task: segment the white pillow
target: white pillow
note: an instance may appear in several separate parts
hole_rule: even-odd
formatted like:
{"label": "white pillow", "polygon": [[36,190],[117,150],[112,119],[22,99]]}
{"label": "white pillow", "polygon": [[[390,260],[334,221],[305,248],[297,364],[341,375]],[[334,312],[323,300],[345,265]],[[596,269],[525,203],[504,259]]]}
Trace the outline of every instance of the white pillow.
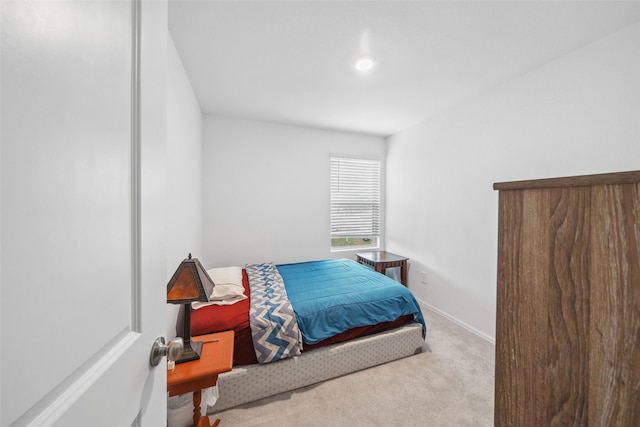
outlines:
{"label": "white pillow", "polygon": [[230,305],[248,298],[244,293],[244,288],[242,282],[242,267],[229,267],[217,268],[206,270],[213,281],[214,285],[213,291],[209,298],[210,302],[206,303],[202,302],[196,302],[192,303],[192,308],[197,309],[214,304],[219,305]]}
{"label": "white pillow", "polygon": [[235,266],[229,267],[215,268],[207,270],[207,272],[215,284],[233,284],[242,287],[242,268]]}

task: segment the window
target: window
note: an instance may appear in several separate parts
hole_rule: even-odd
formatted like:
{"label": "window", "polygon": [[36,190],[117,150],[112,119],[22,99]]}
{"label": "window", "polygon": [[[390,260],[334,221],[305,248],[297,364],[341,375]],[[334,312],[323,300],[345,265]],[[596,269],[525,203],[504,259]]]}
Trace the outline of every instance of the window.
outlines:
{"label": "window", "polygon": [[342,250],[362,248],[375,248],[379,247],[380,225],[380,161],[374,160],[335,157],[331,156],[331,250]]}

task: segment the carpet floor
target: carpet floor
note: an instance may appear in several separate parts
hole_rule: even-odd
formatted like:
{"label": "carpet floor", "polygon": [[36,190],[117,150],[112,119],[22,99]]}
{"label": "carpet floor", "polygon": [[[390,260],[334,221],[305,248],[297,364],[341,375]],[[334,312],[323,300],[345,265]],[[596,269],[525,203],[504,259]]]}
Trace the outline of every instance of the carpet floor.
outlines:
{"label": "carpet floor", "polygon": [[493,426],[494,366],[494,345],[454,323],[426,307],[422,306],[428,329],[427,337],[423,353],[330,380],[233,408],[211,415],[211,419],[221,418],[221,427],[277,426],[282,427],[317,426],[443,426]]}

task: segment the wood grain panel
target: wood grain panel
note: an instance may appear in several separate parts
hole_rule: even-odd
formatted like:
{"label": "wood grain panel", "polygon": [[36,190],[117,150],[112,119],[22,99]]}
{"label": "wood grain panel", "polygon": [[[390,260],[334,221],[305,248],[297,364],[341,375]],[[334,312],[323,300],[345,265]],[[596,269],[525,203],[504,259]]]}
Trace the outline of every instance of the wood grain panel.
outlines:
{"label": "wood grain panel", "polygon": [[524,411],[517,412],[518,402],[524,401],[524,392],[518,380],[517,367],[519,360],[516,356],[519,351],[517,338],[520,333],[517,327],[519,323],[516,318],[518,314],[517,306],[518,298],[515,294],[520,289],[517,285],[519,281],[520,252],[510,249],[519,247],[522,240],[522,219],[523,205],[521,192],[500,192],[499,197],[499,225],[498,246],[499,260],[497,276],[498,285],[497,290],[497,305],[496,336],[501,338],[496,341],[495,386],[495,406],[494,423],[498,426],[513,426],[519,421],[523,421],[522,416]]}
{"label": "wood grain panel", "polygon": [[597,261],[590,264],[589,274],[592,282],[592,321],[590,333],[591,347],[590,351],[589,414],[590,424],[600,426],[640,426],[640,257],[639,253],[640,231],[640,184],[618,186],[598,186],[593,189],[592,222],[593,238],[590,250],[590,258]]}
{"label": "wood grain panel", "polygon": [[544,320],[547,309],[546,281],[548,274],[548,259],[540,258],[541,248],[548,248],[548,234],[538,232],[548,228],[548,191],[524,193],[515,192],[501,193],[499,250],[501,262],[498,273],[498,304],[497,335],[503,338],[496,343],[504,346],[496,350],[496,395],[495,424],[499,426],[526,425],[537,425],[540,420],[539,402],[535,400],[540,383],[545,381],[540,377],[539,366],[544,363],[545,351],[542,345],[546,340],[546,324]]}
{"label": "wood grain panel", "polygon": [[574,189],[559,188],[550,190],[550,224],[547,230],[551,237],[549,248],[537,257],[548,257],[549,271],[548,282],[539,284],[548,289],[549,297],[546,303],[548,308],[546,337],[542,338],[547,352],[545,363],[540,369],[545,369],[544,376],[546,382],[539,385],[537,394],[546,389],[542,394],[547,401],[540,407],[545,408],[546,416],[539,425],[560,426],[585,425],[587,418],[586,384],[588,377],[589,319],[589,291],[588,268],[590,187],[582,187]]}
{"label": "wood grain panel", "polygon": [[[520,184],[500,186],[496,347],[495,426],[640,426],[640,184],[629,180],[640,180],[640,172],[565,179],[530,181],[524,186]],[[531,183],[541,184],[543,188],[530,188]]]}
{"label": "wood grain panel", "polygon": [[548,249],[550,244],[549,224],[550,194],[549,190],[532,190],[523,194],[523,235],[521,244],[520,287],[521,295],[526,296],[520,300],[518,321],[520,326],[518,346],[521,350],[518,355],[520,361],[517,373],[526,392],[519,405],[525,412],[518,417],[523,421],[515,425],[544,425],[545,413],[539,409],[548,406],[549,395],[542,395],[537,391],[547,384],[546,371],[540,368],[547,364],[548,319],[551,295],[547,286],[550,262]]}

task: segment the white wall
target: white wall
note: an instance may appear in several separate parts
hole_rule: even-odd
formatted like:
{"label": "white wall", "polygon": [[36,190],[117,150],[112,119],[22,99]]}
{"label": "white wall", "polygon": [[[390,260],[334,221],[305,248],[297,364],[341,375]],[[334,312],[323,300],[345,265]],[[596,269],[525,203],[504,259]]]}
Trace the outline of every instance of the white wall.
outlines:
{"label": "white wall", "polygon": [[329,214],[330,196],[329,188],[330,168],[329,158],[331,153],[364,156],[381,159],[384,155],[384,139],[377,137],[205,115],[203,128],[204,186],[203,226],[204,236],[204,266],[212,267],[271,261],[279,263],[324,259],[343,256],[353,258],[353,252],[330,253],[330,218]]}
{"label": "white wall", "polygon": [[[493,182],[640,169],[640,28],[640,24],[636,24],[549,63],[472,100],[465,105],[425,121],[388,139],[387,164],[387,216],[386,229],[387,249],[411,257],[409,284],[417,297],[489,337],[495,337],[495,301],[497,258],[497,193],[491,189]],[[428,286],[420,285],[420,271],[428,272]]]}
{"label": "white wall", "polygon": [[[201,111],[171,36],[169,34],[168,43],[167,138],[167,204],[166,208],[167,226],[167,283],[180,263],[190,252],[202,262],[202,116]],[[175,337],[175,321],[179,305],[167,304],[167,338]]]}

